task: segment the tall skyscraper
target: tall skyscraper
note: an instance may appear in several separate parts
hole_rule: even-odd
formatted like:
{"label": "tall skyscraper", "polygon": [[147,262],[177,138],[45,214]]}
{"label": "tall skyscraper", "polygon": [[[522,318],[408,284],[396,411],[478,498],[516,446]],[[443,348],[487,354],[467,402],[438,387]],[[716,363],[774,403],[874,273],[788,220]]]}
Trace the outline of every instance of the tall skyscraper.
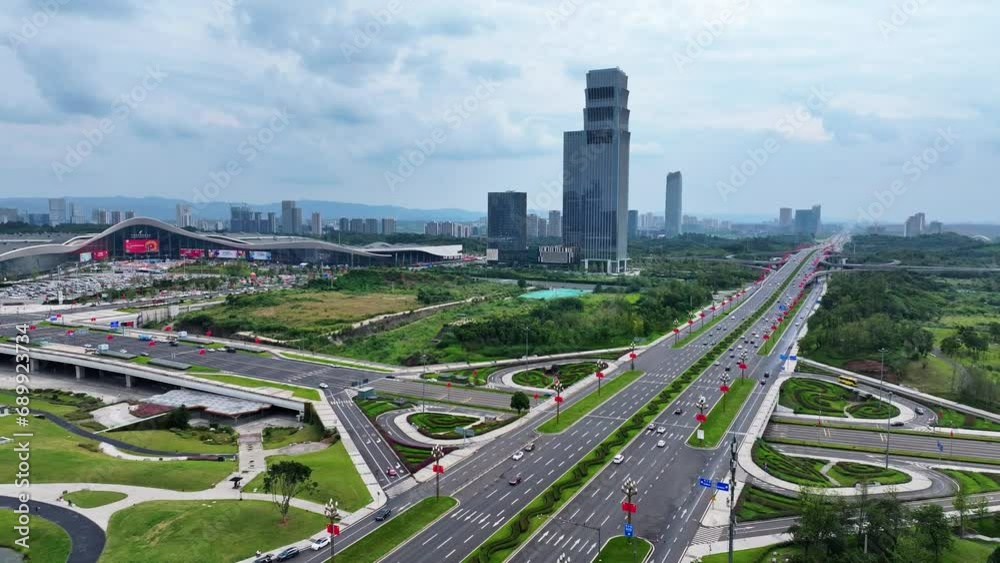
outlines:
{"label": "tall skyscraper", "polygon": [[926,218],[925,214],[921,212],[922,213],[917,213],[909,217],[904,224],[904,237],[910,238],[919,236],[925,232],[925,222]]}
{"label": "tall skyscraper", "polygon": [[817,204],[812,206],[813,217],[814,221],[814,235],[820,231],[822,225],[821,214],[821,205]]}
{"label": "tall skyscraper", "polygon": [[792,225],[793,221],[793,212],[792,208],[783,207],[779,209],[779,219],[778,223],[780,227],[788,227]]}
{"label": "tall skyscraper", "polygon": [[176,217],[175,222],[177,226],[181,228],[190,227],[194,225],[191,205],[184,203],[178,203],[176,206]]}
{"label": "tall skyscraper", "polygon": [[562,237],[562,215],[560,211],[556,210],[550,210],[548,216],[547,236],[552,237]]}
{"label": "tall skyscraper", "polygon": [[487,259],[495,261],[505,259],[505,254],[523,252],[528,248],[527,214],[527,196],[525,192],[506,191],[488,193],[487,244]]}
{"label": "tall skyscraper", "polygon": [[396,218],[381,218],[381,231],[383,235],[391,235],[396,233]]}
{"label": "tall skyscraper", "polygon": [[638,238],[639,224],[639,214],[638,210],[628,210],[628,238],[631,240]]}
{"label": "tall skyscraper", "polygon": [[319,212],[313,212],[311,215],[311,234],[318,237],[322,235],[322,226],[321,217]]}
{"label": "tall skyscraper", "polygon": [[526,234],[529,240],[535,239],[539,237],[539,217],[535,214],[528,214],[527,217],[526,230]]}
{"label": "tall skyscraper", "polygon": [[682,188],[682,175],[680,171],[668,172],[666,180],[665,213],[665,233],[667,237],[675,237],[681,235],[683,231]]}
{"label": "tall skyscraper", "polygon": [[591,262],[602,262],[603,270],[613,273],[627,270],[629,159],[630,144],[627,75],[618,68],[588,71],[586,79],[584,121],[584,130],[564,132],[563,181],[563,245],[574,247],[578,258],[582,260],[585,269],[589,269]]}
{"label": "tall skyscraper", "polygon": [[365,233],[365,223],[364,219],[358,218],[351,218],[349,225],[349,231],[356,233]]}
{"label": "tall skyscraper", "polygon": [[338,221],[338,230],[342,232],[350,232],[350,219],[346,217],[341,217]]}
{"label": "tall skyscraper", "polygon": [[806,237],[815,237],[818,231],[819,225],[819,217],[817,207],[809,209],[799,209],[795,210],[794,218],[795,234]]}
{"label": "tall skyscraper", "polygon": [[364,220],[364,232],[368,234],[379,234],[379,221],[374,218],[368,218]]}
{"label": "tall skyscraper", "polygon": [[928,224],[927,233],[930,234],[942,234],[943,230],[943,223],[939,221],[932,221]]}
{"label": "tall skyscraper", "polygon": [[66,209],[66,202],[65,198],[52,198],[48,199],[49,219],[51,226],[59,225],[67,222]]}
{"label": "tall skyscraper", "polygon": [[301,209],[296,206],[296,202],[292,200],[283,200],[281,203],[281,219],[282,233],[288,235],[299,234],[302,224],[302,218]]}
{"label": "tall skyscraper", "polygon": [[131,219],[135,217],[135,211],[133,210],[126,210],[124,213],[124,219],[126,220]]}

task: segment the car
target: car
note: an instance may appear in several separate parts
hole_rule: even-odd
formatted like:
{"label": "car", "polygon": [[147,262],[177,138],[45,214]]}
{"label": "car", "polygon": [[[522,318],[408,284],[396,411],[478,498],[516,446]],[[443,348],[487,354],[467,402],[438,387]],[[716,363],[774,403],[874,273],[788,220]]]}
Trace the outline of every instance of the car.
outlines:
{"label": "car", "polygon": [[319,383],[318,387],[322,389],[328,389],[329,387],[329,386],[327,383],[323,382],[320,383]]}
{"label": "car", "polygon": [[518,451],[513,454],[511,459],[515,461],[518,461],[524,457],[524,452],[522,451]]}
{"label": "car", "polygon": [[150,357],[150,354],[147,352],[143,352],[139,354],[141,355],[140,356],[146,357]]}
{"label": "car", "polygon": [[682,415],[683,413],[683,409],[681,408],[676,408],[674,411],[674,415]]}
{"label": "car", "polygon": [[535,445],[533,442],[528,444],[523,448],[523,451],[527,452],[531,452],[535,450]]}
{"label": "car", "polygon": [[235,353],[237,352],[236,348],[230,347],[225,347],[225,352],[230,353]]}
{"label": "car", "polygon": [[83,345],[83,348],[88,349],[92,349],[93,347],[93,345],[89,343],[87,343]]}
{"label": "car", "polygon": [[725,368],[724,372],[730,372],[732,366],[727,365]]}
{"label": "car", "polygon": [[766,384],[766,380],[762,379],[760,380],[759,381],[760,385],[762,385],[762,386]]}
{"label": "car", "polygon": [[662,448],[666,446],[666,444],[665,440],[659,440],[656,445],[658,448]]}
{"label": "car", "polygon": [[388,507],[384,507],[375,513],[374,520],[377,521],[383,521],[387,519],[391,514],[392,510]]}
{"label": "car", "polygon": [[647,427],[647,431],[653,431],[656,429],[656,425],[654,423],[650,423]]}
{"label": "car", "polygon": [[327,535],[313,540],[310,545],[310,550],[317,551],[326,547],[330,545],[330,537]]}
{"label": "car", "polygon": [[385,376],[385,379],[389,379],[392,380],[396,379],[395,375],[391,374]]}
{"label": "car", "polygon": [[515,486],[521,483],[522,482],[522,478],[520,474],[518,474],[518,475],[508,481],[509,485],[511,486]]}
{"label": "car", "polygon": [[624,460],[625,458],[623,454],[618,454],[613,458],[612,463],[615,464],[621,464]]}
{"label": "car", "polygon": [[169,341],[169,346],[174,347],[178,347],[179,345],[179,343],[175,340],[171,340],[173,341]]}
{"label": "car", "polygon": [[729,357],[730,359],[734,359],[735,358],[735,354],[730,354]]}
{"label": "car", "polygon": [[891,426],[896,427],[900,427],[904,426],[904,422],[897,420],[891,422]]}
{"label": "car", "polygon": [[742,349],[743,347],[743,345],[738,345],[737,347],[738,349]]}
{"label": "car", "polygon": [[661,426],[657,428],[657,434],[665,434],[666,432],[666,428],[662,426]]}
{"label": "car", "polygon": [[715,361],[717,362],[714,362],[714,366],[719,367],[721,365],[719,361]]}
{"label": "car", "polygon": [[122,348],[118,351],[123,354],[127,354],[128,352],[128,350],[124,348]]}
{"label": "car", "polygon": [[391,477],[397,477],[398,475],[397,471],[394,468],[388,467],[385,472],[386,476]]}
{"label": "car", "polygon": [[276,556],[275,561],[285,561],[289,560],[298,556],[300,552],[299,548],[294,546],[286,549],[281,552]]}
{"label": "car", "polygon": [[921,415],[921,416],[925,414],[925,410],[921,407],[916,407],[914,410],[914,411],[917,415]]}
{"label": "car", "polygon": [[254,559],[254,563],[271,563],[275,561],[275,556],[272,554],[264,554]]}
{"label": "car", "polygon": [[764,377],[767,378],[770,376],[770,372],[769,371],[765,371],[764,373]]}

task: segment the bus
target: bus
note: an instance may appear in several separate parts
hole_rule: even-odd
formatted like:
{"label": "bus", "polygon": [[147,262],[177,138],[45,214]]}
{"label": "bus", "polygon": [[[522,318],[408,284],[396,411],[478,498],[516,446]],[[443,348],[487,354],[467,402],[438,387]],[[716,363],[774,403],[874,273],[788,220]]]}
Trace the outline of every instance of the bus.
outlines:
{"label": "bus", "polygon": [[840,384],[852,387],[854,387],[858,384],[856,378],[846,376],[839,376],[838,380]]}

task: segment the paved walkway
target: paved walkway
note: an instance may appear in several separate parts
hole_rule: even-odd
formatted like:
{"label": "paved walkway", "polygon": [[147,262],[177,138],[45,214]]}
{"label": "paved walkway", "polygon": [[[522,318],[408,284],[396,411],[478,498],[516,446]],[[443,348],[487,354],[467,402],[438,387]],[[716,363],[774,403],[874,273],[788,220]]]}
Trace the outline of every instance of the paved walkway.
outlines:
{"label": "paved walkway", "polygon": [[[40,502],[33,498],[28,509],[33,510],[32,517],[41,517],[62,528],[69,536],[71,540],[71,548],[67,563],[96,563],[104,547],[106,538],[104,531],[88,518],[74,511],[59,505]],[[23,505],[18,499],[8,496],[0,496],[0,508],[16,510]],[[23,493],[23,489],[19,489],[17,494]],[[37,538],[29,541],[37,542]]]}

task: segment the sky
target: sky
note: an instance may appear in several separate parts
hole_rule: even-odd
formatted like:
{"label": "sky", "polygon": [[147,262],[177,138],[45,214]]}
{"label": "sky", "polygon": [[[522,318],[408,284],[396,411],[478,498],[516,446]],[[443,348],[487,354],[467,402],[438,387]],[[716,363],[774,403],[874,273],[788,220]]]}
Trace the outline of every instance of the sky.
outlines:
{"label": "sky", "polygon": [[195,201],[270,202],[290,198],[485,210],[487,191],[527,190],[531,209],[561,208],[562,132],[581,129],[585,76],[588,69],[618,67],[628,74],[631,112],[630,208],[663,213],[666,172],[683,171],[685,212],[705,216],[777,216],[778,206],[801,208],[822,203],[824,220],[899,222],[918,210],[944,222],[996,220],[1000,193],[995,180],[1000,154],[1000,55],[994,32],[1000,6],[989,0],[673,0],[524,0],[291,0],[5,0],[0,20],[0,65],[4,94],[0,99],[0,196],[162,195]]}

